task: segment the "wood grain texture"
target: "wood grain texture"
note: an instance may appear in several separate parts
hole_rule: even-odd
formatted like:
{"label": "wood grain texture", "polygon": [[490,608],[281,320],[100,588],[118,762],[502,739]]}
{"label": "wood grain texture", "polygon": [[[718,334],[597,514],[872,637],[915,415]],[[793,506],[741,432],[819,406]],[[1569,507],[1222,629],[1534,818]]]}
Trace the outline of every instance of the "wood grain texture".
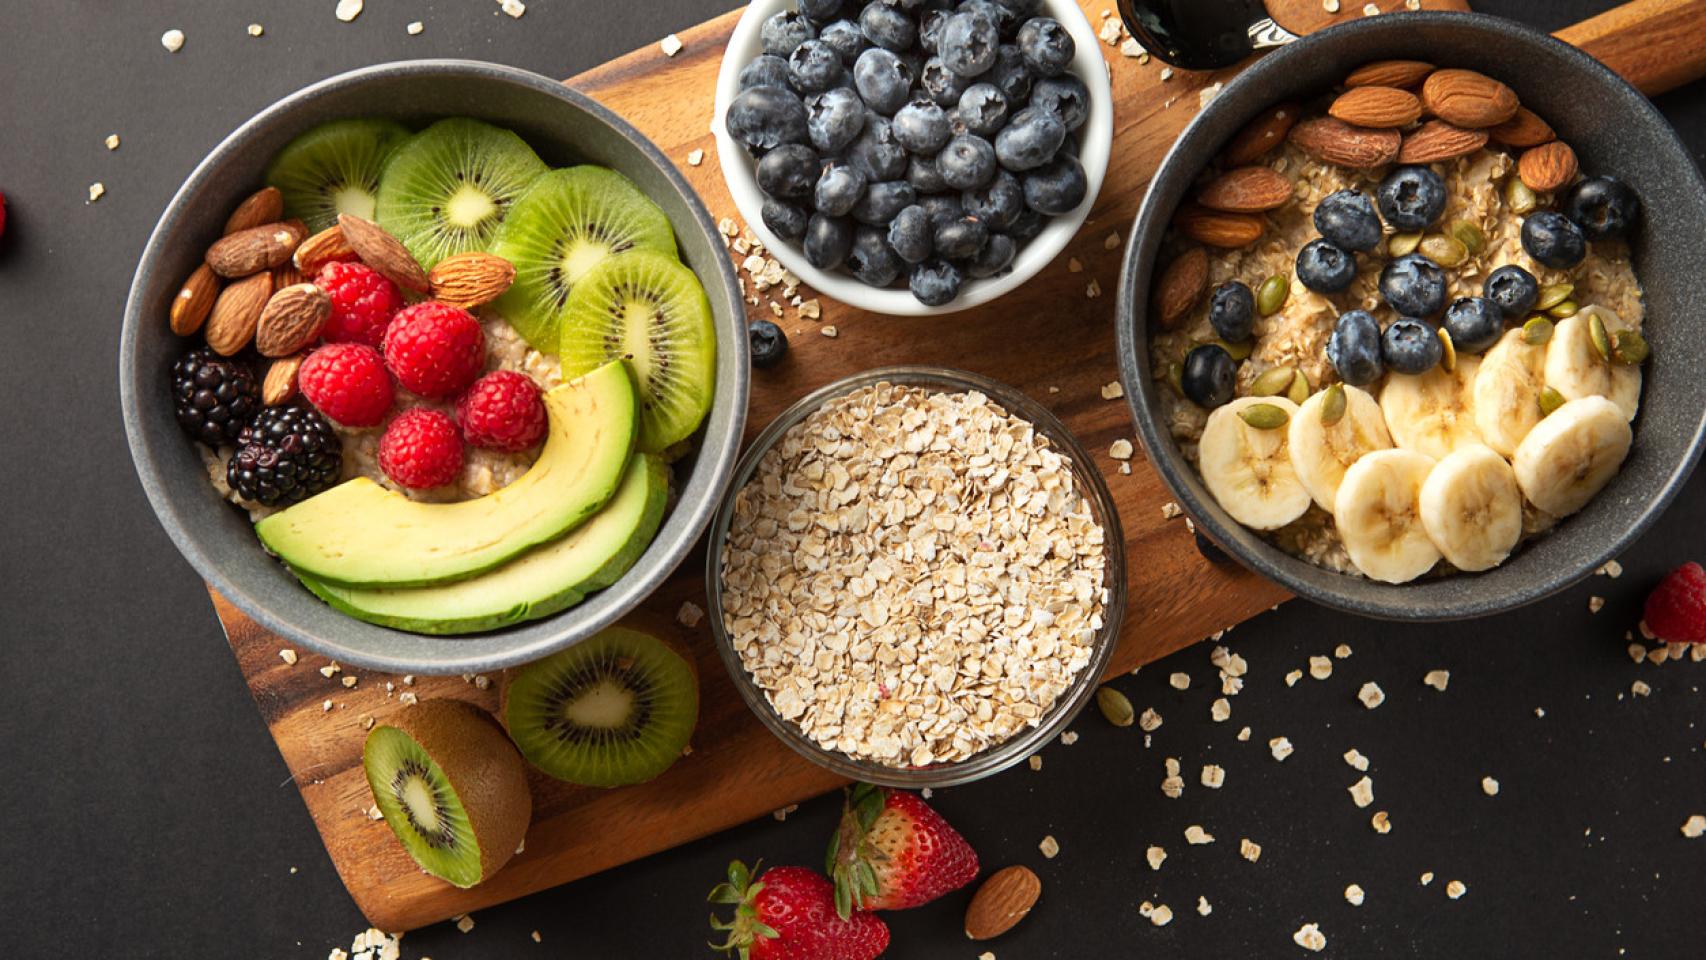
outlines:
{"label": "wood grain texture", "polygon": [[1658,95],[1706,75],[1706,3],[1701,0],[1634,0],[1554,34],[1558,38],[1580,48],[1599,59],[1648,96]]}

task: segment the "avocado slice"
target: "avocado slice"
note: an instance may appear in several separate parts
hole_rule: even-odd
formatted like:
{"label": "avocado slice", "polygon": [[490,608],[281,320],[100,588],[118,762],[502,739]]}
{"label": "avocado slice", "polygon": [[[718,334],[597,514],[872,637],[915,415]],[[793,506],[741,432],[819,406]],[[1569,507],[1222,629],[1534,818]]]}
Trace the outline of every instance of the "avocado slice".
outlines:
{"label": "avocado slice", "polygon": [[543,395],[549,421],[548,435],[538,459],[524,475],[504,489],[478,499],[452,503],[420,503],[393,492],[364,477],[350,480],[258,522],[255,529],[263,545],[291,567],[323,582],[351,586],[419,586],[470,578],[568,532],[601,509],[616,491],[635,447],[639,426],[639,396],[631,371],[620,361],[599,368]]}
{"label": "avocado slice", "polygon": [[669,469],[659,457],[642,454],[632,457],[618,492],[597,515],[564,537],[539,547],[491,571],[463,581],[416,588],[352,588],[324,583],[297,570],[301,583],[333,607],[356,618],[384,626],[426,634],[457,634],[484,631],[550,615],[580,603],[588,594],[613,584],[631,567],[650,544],[662,520],[669,489]]}

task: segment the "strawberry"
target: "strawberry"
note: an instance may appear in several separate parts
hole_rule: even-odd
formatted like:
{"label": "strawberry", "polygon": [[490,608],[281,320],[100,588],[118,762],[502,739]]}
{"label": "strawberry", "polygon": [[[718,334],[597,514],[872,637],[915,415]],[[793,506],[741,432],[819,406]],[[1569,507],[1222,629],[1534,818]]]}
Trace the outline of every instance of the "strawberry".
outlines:
{"label": "strawberry", "polygon": [[826,870],[834,877],[837,912],[845,918],[855,908],[868,910],[901,909],[922,905],[971,882],[979,871],[977,855],[964,838],[916,794],[859,783],[849,789],[840,826],[829,847]]}
{"label": "strawberry", "polygon": [[1654,589],[1645,602],[1644,621],[1648,629],[1659,639],[1670,642],[1706,643],[1706,571],[1697,563],[1689,562],[1675,569]]}
{"label": "strawberry", "polygon": [[881,919],[868,913],[855,913],[848,917],[837,917],[831,881],[804,867],[775,867],[756,875],[757,863],[751,873],[740,860],[729,864],[727,881],[716,886],[710,894],[710,902],[736,905],[736,915],[730,923],[711,916],[712,929],[728,933],[724,944],[712,946],[727,952],[737,952],[741,960],[871,960],[883,953],[889,943],[889,931]]}

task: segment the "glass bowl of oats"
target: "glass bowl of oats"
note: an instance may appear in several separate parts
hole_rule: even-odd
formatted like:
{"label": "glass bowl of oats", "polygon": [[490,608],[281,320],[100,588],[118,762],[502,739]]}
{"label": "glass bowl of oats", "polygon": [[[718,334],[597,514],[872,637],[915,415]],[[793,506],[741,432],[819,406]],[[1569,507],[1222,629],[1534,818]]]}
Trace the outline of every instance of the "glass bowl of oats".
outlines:
{"label": "glass bowl of oats", "polygon": [[1019,391],[975,374],[931,367],[893,367],[869,371],[826,385],[784,411],[750,444],[715,520],[707,553],[708,619],[735,686],[761,722],[799,754],[843,777],[897,787],[947,786],[979,779],[1018,763],[1061,732],[1092,697],[1118,638],[1126,601],[1123,537],[1113,501],[1090,456],[1049,411]]}

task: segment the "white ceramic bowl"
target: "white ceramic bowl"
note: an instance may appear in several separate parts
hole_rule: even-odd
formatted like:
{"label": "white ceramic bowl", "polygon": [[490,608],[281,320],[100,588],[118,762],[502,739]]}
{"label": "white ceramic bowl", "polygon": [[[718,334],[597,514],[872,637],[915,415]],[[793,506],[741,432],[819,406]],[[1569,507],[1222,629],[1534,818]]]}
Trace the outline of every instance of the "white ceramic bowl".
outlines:
{"label": "white ceramic bowl", "polygon": [[987,303],[1024,284],[1053,260],[1067,245],[1083,223],[1097,197],[1108,164],[1113,130],[1112,94],[1098,39],[1089,21],[1074,0],[1043,0],[1039,11],[1058,20],[1071,33],[1077,49],[1071,68],[1091,92],[1089,117],[1076,133],[1080,146],[1079,160],[1087,178],[1086,197],[1071,213],[1050,219],[1042,232],[1021,249],[1005,275],[967,280],[955,300],[935,308],[921,303],[904,287],[876,289],[841,271],[824,271],[810,265],[797,245],[782,241],[764,226],[761,215],[764,198],[756,182],[755,163],[743,144],[728,133],[722,120],[728,105],[737,94],[740,70],[761,52],[760,30],[764,21],[777,12],[796,9],[794,0],[752,0],[736,26],[720,65],[712,124],[722,173],[742,219],[776,259],[816,291],[856,308],[884,314],[917,316],[949,314]]}

